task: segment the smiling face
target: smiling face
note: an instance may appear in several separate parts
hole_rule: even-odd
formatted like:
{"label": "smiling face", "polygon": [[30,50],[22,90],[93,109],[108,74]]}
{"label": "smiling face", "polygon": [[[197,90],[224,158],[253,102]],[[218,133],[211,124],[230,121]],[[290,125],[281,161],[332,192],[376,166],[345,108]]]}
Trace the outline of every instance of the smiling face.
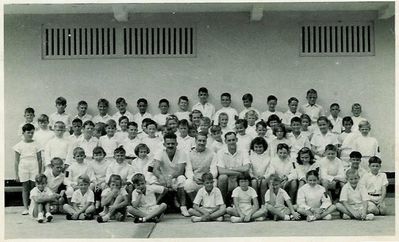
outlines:
{"label": "smiling face", "polygon": [[137,106],[138,109],[140,114],[144,114],[146,112],[147,108],[147,104],[144,102],[139,102]]}
{"label": "smiling face", "polygon": [[106,115],[108,111],[108,107],[107,105],[103,103],[99,103],[98,105],[98,109],[99,113],[101,116],[105,116]]}
{"label": "smiling face", "polygon": [[280,148],[282,149],[277,150],[277,154],[280,159],[283,160],[287,159],[289,154],[288,150],[284,148]]}
{"label": "smiling face", "polygon": [[85,137],[85,138],[90,139],[93,135],[94,130],[94,126],[90,124],[86,124],[86,125],[83,129],[83,133]]}
{"label": "smiling face", "polygon": [[300,153],[300,159],[304,165],[307,164],[311,163],[310,162],[310,158],[311,158],[309,153]]}
{"label": "smiling face", "polygon": [[127,129],[128,119],[123,119],[119,122],[119,126],[120,126],[122,131],[127,131]]}
{"label": "smiling face", "polygon": [[105,131],[106,129],[107,136],[112,137],[113,137],[116,131],[116,127],[112,125],[108,125],[107,127],[106,125]]}
{"label": "smiling face", "polygon": [[219,115],[219,125],[223,128],[227,127],[228,121],[228,116],[226,115]]}
{"label": "smiling face", "polygon": [[200,152],[204,151],[207,143],[207,139],[206,136],[202,135],[198,134],[200,135],[197,135],[195,142],[196,142],[196,149],[199,153]]}
{"label": "smiling face", "polygon": [[138,128],[136,126],[132,125],[130,125],[127,130],[129,138],[132,139],[133,139],[137,136]]}
{"label": "smiling face", "polygon": [[330,159],[331,161],[335,159],[337,155],[337,152],[333,150],[327,150],[325,151],[325,155],[329,161]]}
{"label": "smiling face", "polygon": [[83,162],[86,157],[85,153],[81,151],[79,152],[77,152],[75,153],[73,158],[79,163],[83,163]]}
{"label": "smiling face", "polygon": [[316,102],[317,98],[317,94],[315,93],[309,93],[306,98],[308,102],[310,105],[314,105]]}
{"label": "smiling face", "polygon": [[189,102],[185,100],[180,99],[178,105],[181,111],[186,112],[188,109]]}
{"label": "smiling face", "polygon": [[288,104],[289,108],[289,109],[292,113],[296,113],[297,111],[298,106],[298,102],[294,100],[292,101]]}
{"label": "smiling face", "polygon": [[248,99],[244,99],[243,102],[243,106],[246,108],[250,108],[252,104],[252,102]]}
{"label": "smiling face", "polygon": [[155,124],[149,124],[147,127],[147,132],[149,137],[154,138],[156,133],[157,129]]}
{"label": "smiling face", "polygon": [[328,123],[324,120],[319,120],[317,123],[320,131],[322,134],[326,134],[328,131]]}
{"label": "smiling face", "polygon": [[121,102],[116,104],[116,107],[122,115],[123,114],[126,112],[127,104],[126,102]]}
{"label": "smiling face", "polygon": [[86,193],[87,192],[89,187],[89,183],[88,183],[82,179],[79,179],[78,184],[78,186],[80,190],[82,193]]}
{"label": "smiling face", "polygon": [[55,124],[54,129],[55,136],[59,138],[62,138],[65,131],[65,125],[59,124]]}
{"label": "smiling face", "polygon": [[379,171],[381,168],[381,164],[377,163],[371,163],[370,165],[369,163],[369,168],[372,174],[377,175]]}
{"label": "smiling face", "polygon": [[236,149],[237,143],[237,139],[235,134],[229,134],[231,135],[227,135],[225,139],[225,143],[226,143],[228,148],[231,149]]}
{"label": "smiling face", "polygon": [[297,134],[300,133],[301,128],[301,124],[302,123],[298,122],[295,121],[291,123],[291,128],[293,133]]}
{"label": "smiling face", "polygon": [[30,142],[33,141],[34,131],[35,130],[30,130],[28,131],[24,131],[23,134],[24,139],[26,142]]}
{"label": "smiling face", "polygon": [[118,164],[119,164],[123,163],[126,157],[126,154],[123,152],[117,152],[115,153],[114,154],[114,158]]}
{"label": "smiling face", "polygon": [[362,111],[361,106],[359,105],[353,105],[352,109],[352,113],[354,115],[352,116],[359,117]]}
{"label": "smiling face", "polygon": [[270,112],[275,112],[275,109],[277,104],[277,100],[271,100],[267,102],[268,108]]}
{"label": "smiling face", "polygon": [[259,125],[256,127],[256,131],[259,137],[264,137],[266,135],[267,129],[267,128],[261,125]]}
{"label": "smiling face", "polygon": [[254,147],[254,151],[256,154],[260,154],[259,155],[264,153],[265,151],[264,146],[261,144],[256,144],[255,142]]}
{"label": "smiling face", "polygon": [[203,184],[205,189],[208,193],[212,191],[213,187],[213,185],[214,181],[211,179],[207,179],[209,180],[205,180]]}
{"label": "smiling face", "polygon": [[104,153],[101,152],[93,154],[93,159],[98,162],[100,162],[104,159],[105,155]]}
{"label": "smiling face", "polygon": [[201,118],[203,116],[199,113],[192,113],[192,121],[195,126],[199,127]]}
{"label": "smiling face", "polygon": [[199,92],[198,94],[199,100],[201,104],[205,104],[207,102],[208,98],[208,93],[204,92]]}
{"label": "smiling face", "polygon": [[359,130],[362,135],[363,136],[367,136],[369,134],[370,130],[370,126],[368,125],[364,125],[360,127],[359,126]]}
{"label": "smiling face", "polygon": [[237,133],[241,135],[245,135],[245,130],[246,130],[243,124],[241,123],[237,123],[239,124],[235,124],[235,128]]}
{"label": "smiling face", "polygon": [[166,149],[166,150],[171,152],[175,151],[177,146],[177,142],[176,139],[170,138],[168,138],[164,140],[164,146]]}
{"label": "smiling face", "polygon": [[45,130],[48,128],[49,121],[47,120],[40,120],[42,121],[38,121],[38,126],[39,124],[40,129]]}
{"label": "smiling face", "polygon": [[352,187],[356,187],[359,181],[359,175],[357,174],[349,174],[351,175],[347,176],[347,180]]}
{"label": "smiling face", "polygon": [[318,180],[318,179],[317,177],[313,175],[309,175],[307,178],[307,183],[312,187],[313,187],[317,184]]}
{"label": "smiling face", "polygon": [[143,147],[141,147],[140,149],[139,147],[138,156],[140,159],[145,159],[147,157],[148,153],[148,152],[147,148]]}
{"label": "smiling face", "polygon": [[135,189],[139,190],[144,193],[146,189],[146,182],[145,180],[141,180],[139,181],[135,184],[134,185]]}
{"label": "smiling face", "polygon": [[355,169],[355,170],[359,169],[360,164],[361,162],[361,158],[356,157],[352,157],[351,159],[350,157],[351,168]]}
{"label": "smiling face", "polygon": [[26,122],[27,123],[32,123],[35,116],[34,113],[30,112],[26,112],[24,115]]}
{"label": "smiling face", "polygon": [[47,182],[43,182],[43,181],[39,183],[36,183],[36,187],[37,187],[39,191],[43,192],[47,184]]}
{"label": "smiling face", "polygon": [[52,172],[55,177],[59,175],[62,171],[64,167],[63,162],[60,160],[58,160],[56,161],[51,164]]}
{"label": "smiling face", "polygon": [[224,107],[229,107],[231,103],[231,99],[227,96],[221,96],[221,105]]}
{"label": "smiling face", "polygon": [[77,107],[78,113],[79,116],[84,116],[86,114],[88,106],[84,104],[81,104]]}

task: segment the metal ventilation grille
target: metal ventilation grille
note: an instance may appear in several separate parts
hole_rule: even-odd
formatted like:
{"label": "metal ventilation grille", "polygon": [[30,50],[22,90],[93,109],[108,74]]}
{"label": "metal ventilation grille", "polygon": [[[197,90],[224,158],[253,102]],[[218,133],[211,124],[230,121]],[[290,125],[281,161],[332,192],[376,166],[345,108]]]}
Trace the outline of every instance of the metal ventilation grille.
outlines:
{"label": "metal ventilation grille", "polygon": [[132,28],[124,28],[123,32],[124,40],[124,55],[133,56],[149,57],[170,56],[194,56],[194,28],[190,27],[140,27]]}
{"label": "metal ventilation grille", "polygon": [[42,30],[42,59],[68,59],[91,58],[115,58],[138,57],[195,57],[196,53],[195,28],[191,26],[150,26],[146,25],[120,26],[67,26],[43,25]]}
{"label": "metal ventilation grille", "polygon": [[43,59],[80,57],[101,56],[116,56],[116,29],[111,27],[105,28],[44,28],[44,38]]}
{"label": "metal ventilation grille", "polygon": [[303,24],[300,28],[300,39],[301,44],[300,49],[300,56],[367,56],[375,54],[374,47],[374,30],[372,22],[366,23],[326,24]]}

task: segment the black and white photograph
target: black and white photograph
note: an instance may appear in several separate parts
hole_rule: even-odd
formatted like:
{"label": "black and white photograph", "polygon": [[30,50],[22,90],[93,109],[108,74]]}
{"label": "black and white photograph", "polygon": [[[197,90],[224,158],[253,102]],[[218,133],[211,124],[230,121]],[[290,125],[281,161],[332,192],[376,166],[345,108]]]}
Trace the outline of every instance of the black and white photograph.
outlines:
{"label": "black and white photograph", "polygon": [[4,119],[4,182],[4,239],[188,239],[270,239],[294,237],[350,238],[355,241],[392,239],[396,236],[395,191],[395,131],[395,1],[322,1],[316,2],[246,1],[161,2],[157,1],[73,2],[14,2],[10,0],[3,3]]}

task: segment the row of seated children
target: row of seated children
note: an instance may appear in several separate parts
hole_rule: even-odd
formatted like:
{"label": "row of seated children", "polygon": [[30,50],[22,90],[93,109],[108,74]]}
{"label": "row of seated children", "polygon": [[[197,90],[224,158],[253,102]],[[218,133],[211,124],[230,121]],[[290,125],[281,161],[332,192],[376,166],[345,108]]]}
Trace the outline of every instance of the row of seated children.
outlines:
{"label": "row of seated children", "polygon": [[[319,175],[317,170],[311,170],[306,173],[306,183],[298,191],[298,200],[296,205],[292,205],[291,198],[281,186],[283,181],[277,174],[271,174],[270,179],[270,186],[264,197],[264,203],[259,207],[258,195],[254,189],[250,186],[251,178],[249,174],[243,173],[237,176],[238,187],[233,190],[232,195],[234,206],[226,208],[223,198],[219,189],[215,187],[212,173],[206,173],[202,174],[203,187],[199,189],[193,202],[193,208],[189,209],[192,222],[223,221],[225,212],[230,215],[230,221],[234,223],[241,222],[262,221],[268,218],[276,220],[296,220],[305,219],[310,222],[318,219],[331,220],[333,211],[338,210],[344,219],[372,220],[375,215],[383,215],[385,211],[385,201],[386,184],[379,172],[381,161],[378,157],[372,157],[369,161],[371,171],[368,178],[359,179],[358,171],[350,168],[346,173],[347,182],[342,189],[339,202],[334,205],[324,187],[319,184]],[[124,222],[127,212],[135,217],[134,223],[153,222],[158,222],[168,206],[164,203],[159,204],[155,194],[163,193],[166,188],[160,186],[148,185],[143,174],[137,173],[131,178],[134,189],[130,200],[127,191],[123,188],[121,176],[113,174],[109,179],[108,186],[101,194],[101,202],[105,209],[97,218],[97,222],[106,222],[112,219]],[[73,193],[72,205],[66,203],[63,207],[68,219],[77,220],[88,220],[92,219],[96,211],[94,203],[95,199],[94,193],[89,188],[90,181],[88,175],[81,175],[78,182],[79,188]],[[44,222],[44,213],[48,223],[54,218],[50,212],[50,203],[59,198],[60,194],[54,194],[47,185],[47,177],[41,173],[35,177],[36,186],[31,192],[31,215],[37,217],[39,223]],[[370,189],[379,190],[380,194],[369,193]]]}
{"label": "row of seated children", "polygon": [[[313,89],[308,90],[306,98],[309,103],[302,105],[300,112],[298,109],[299,100],[292,96],[288,101],[288,110],[283,113],[276,110],[277,102],[277,98],[273,95],[268,96],[267,100],[268,110],[262,113],[252,107],[253,97],[250,93],[245,94],[242,98],[244,108],[239,115],[235,108],[231,108],[231,96],[228,92],[221,95],[221,102],[222,108],[215,112],[215,107],[208,102],[209,93],[207,89],[203,87],[198,90],[199,102],[192,107],[192,111],[196,110],[202,113],[203,116],[212,119],[215,124],[219,124],[219,116],[222,112],[228,116],[227,127],[233,130],[235,120],[238,118],[244,119],[248,111],[254,111],[258,118],[267,121],[270,115],[276,115],[285,125],[290,126],[290,120],[294,117],[299,117],[304,113],[310,118],[311,124],[315,124],[318,118],[324,115],[324,111],[323,107],[316,103],[317,97],[317,92]],[[78,114],[73,118],[66,113],[67,99],[60,97],[56,99],[55,104],[57,111],[49,116],[49,128],[53,129],[56,122],[61,121],[65,123],[68,132],[73,125],[73,120],[78,119],[84,121],[91,120],[95,123],[101,122],[105,123],[112,118],[117,124],[117,129],[120,131],[119,118],[123,116],[127,117],[131,121],[135,121],[139,126],[139,131],[141,131],[141,124],[143,119],[147,118],[151,118],[157,123],[159,127],[164,126],[166,122],[166,117],[170,115],[169,110],[169,101],[166,99],[161,99],[158,106],[160,110],[160,114],[152,115],[147,112],[148,102],[145,98],[140,98],[137,102],[138,113],[134,115],[127,110],[127,103],[125,99],[121,97],[116,100],[116,108],[119,110],[112,116],[108,114],[109,102],[103,98],[99,99],[97,106],[99,114],[94,117],[87,113],[88,105],[86,101],[80,101],[77,106]],[[330,106],[330,115],[328,118],[334,127],[332,132],[340,134],[342,130],[342,118],[338,116],[340,111],[340,107],[336,102]],[[178,101],[179,111],[174,114],[179,120],[183,119],[190,120],[190,115],[194,115],[188,111],[189,101],[186,96],[181,96]],[[352,118],[355,129],[360,121],[366,120],[360,116],[361,112],[361,105],[357,103],[352,106]],[[29,123],[33,124],[37,127],[34,117],[34,111],[32,107],[25,110],[25,123]],[[18,132],[20,135],[20,128]]]}

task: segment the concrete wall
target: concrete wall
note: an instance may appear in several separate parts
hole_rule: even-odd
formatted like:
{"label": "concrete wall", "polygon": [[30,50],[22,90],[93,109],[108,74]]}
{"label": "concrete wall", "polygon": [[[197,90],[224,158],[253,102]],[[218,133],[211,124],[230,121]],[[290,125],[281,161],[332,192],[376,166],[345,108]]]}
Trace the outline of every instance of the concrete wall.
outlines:
{"label": "concrete wall", "polygon": [[375,12],[349,13],[272,12],[266,13],[261,22],[250,22],[248,13],[179,14],[173,15],[161,14],[131,15],[128,23],[192,23],[197,25],[197,58],[151,58],[48,60],[41,60],[41,25],[48,23],[114,23],[111,15],[5,15],[5,148],[6,178],[14,177],[13,167],[14,157],[12,146],[19,141],[16,135],[18,125],[23,122],[23,110],[28,106],[34,107],[37,114],[55,112],[54,101],[58,96],[64,96],[68,101],[67,113],[76,115],[76,102],[84,98],[89,104],[89,113],[96,114],[96,101],[101,97],[107,98],[112,104],[111,113],[115,112],[114,102],[117,97],[122,96],[126,98],[129,104],[128,109],[136,114],[135,100],[143,96],[149,99],[151,113],[157,113],[157,101],[164,96],[172,102],[171,111],[176,111],[178,95],[188,95],[193,105],[196,101],[196,91],[201,85],[210,89],[210,101],[220,108],[219,97],[222,92],[231,92],[233,97],[232,105],[240,111],[242,109],[241,96],[248,91],[255,96],[254,105],[263,112],[266,108],[266,96],[272,93],[279,98],[278,110],[287,110],[288,97],[295,96],[304,104],[306,89],[315,88],[319,93],[319,103],[327,109],[332,102],[338,102],[341,106],[341,116],[349,115],[351,104],[357,101],[363,105],[363,115],[372,122],[372,133],[379,141],[383,155],[383,171],[394,171],[394,37],[392,19],[375,21],[375,35],[376,55],[367,57],[299,57],[299,42],[298,22],[310,20],[327,21],[366,20],[375,19]]}

